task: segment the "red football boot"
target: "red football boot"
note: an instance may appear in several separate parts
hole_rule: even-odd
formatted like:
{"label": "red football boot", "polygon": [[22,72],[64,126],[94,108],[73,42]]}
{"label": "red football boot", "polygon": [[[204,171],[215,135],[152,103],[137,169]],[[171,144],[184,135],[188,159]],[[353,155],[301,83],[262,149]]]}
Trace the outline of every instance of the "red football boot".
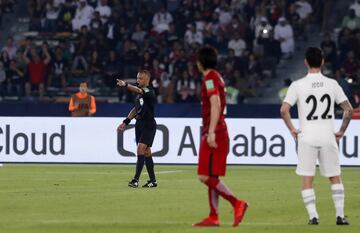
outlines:
{"label": "red football boot", "polygon": [[239,199],[235,205],[234,210],[234,221],[232,226],[235,227],[237,227],[242,220],[244,216],[247,209],[248,205],[245,201],[240,200]]}
{"label": "red football boot", "polygon": [[217,227],[221,224],[219,224],[219,220],[217,216],[210,216],[204,219],[200,222],[193,224],[191,225],[194,227]]}

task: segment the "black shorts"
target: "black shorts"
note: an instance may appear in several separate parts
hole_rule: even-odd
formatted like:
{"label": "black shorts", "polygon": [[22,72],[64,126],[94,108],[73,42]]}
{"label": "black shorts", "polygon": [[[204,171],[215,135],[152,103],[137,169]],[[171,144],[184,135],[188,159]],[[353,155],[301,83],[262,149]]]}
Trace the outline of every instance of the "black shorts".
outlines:
{"label": "black shorts", "polygon": [[151,147],[153,143],[155,137],[156,131],[156,121],[154,120],[150,121],[142,120],[137,120],[135,126],[136,143],[138,144],[141,143],[146,145],[149,147]]}

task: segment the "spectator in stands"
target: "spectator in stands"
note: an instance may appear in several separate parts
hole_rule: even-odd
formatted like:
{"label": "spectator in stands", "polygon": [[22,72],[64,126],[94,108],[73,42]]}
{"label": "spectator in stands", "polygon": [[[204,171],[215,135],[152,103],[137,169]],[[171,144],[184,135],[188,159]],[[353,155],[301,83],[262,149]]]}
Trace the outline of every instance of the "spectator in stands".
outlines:
{"label": "spectator in stands", "polygon": [[290,85],[291,85],[292,81],[291,79],[285,79],[284,82],[284,86],[280,89],[278,93],[279,101],[281,104],[285,98]]}
{"label": "spectator in stands", "polygon": [[59,7],[55,5],[54,0],[48,0],[45,6],[45,20],[44,31],[47,32],[56,32],[57,30],[57,21],[60,11]]}
{"label": "spectator in stands", "polygon": [[[50,54],[49,53],[45,44],[43,44],[42,47],[42,52],[45,57],[43,60],[37,52],[35,48],[31,48],[27,47],[24,52],[23,57],[24,60],[28,66],[29,78],[25,85],[25,92],[27,97],[30,97],[33,88],[38,88],[38,91],[40,99],[44,97],[45,88],[44,84],[45,80],[47,66],[51,60]],[[28,55],[29,49],[31,53],[30,55],[31,57],[29,60]]]}
{"label": "spectator in stands", "polygon": [[158,12],[154,14],[152,21],[153,29],[156,32],[160,34],[163,32],[168,30],[169,29],[169,25],[172,21],[173,23],[173,18],[171,14],[167,11],[166,10],[164,6],[161,6]]}
{"label": "spectator in stands", "polygon": [[354,0],[354,2],[349,8],[349,9],[353,9],[354,10],[357,17],[360,17],[360,0]]}
{"label": "spectator in stands", "polygon": [[104,75],[103,78],[104,78],[104,82],[108,87],[112,88],[114,87],[114,83],[116,83],[116,76],[118,75],[122,76],[122,65],[120,59],[118,58],[115,50],[110,50],[106,59],[104,59],[103,63],[102,63]]}
{"label": "spectator in stands", "polygon": [[4,66],[2,62],[0,60],[0,100],[3,100],[1,99],[5,96],[6,88],[6,74]]}
{"label": "spectator in stands", "polygon": [[[138,45],[142,44],[144,40],[146,35],[147,35],[147,32],[144,30],[143,29],[140,23],[137,23],[135,26],[135,31],[132,33],[131,38],[132,40],[136,41]],[[172,33],[174,33],[174,24],[169,24],[172,25],[168,28],[171,28]],[[170,29],[169,32],[170,34]]]}
{"label": "spectator in stands", "polygon": [[304,40],[305,40],[309,39],[307,37],[308,26],[310,19],[311,14],[313,11],[312,7],[307,0],[300,0],[295,3],[296,7],[296,10],[300,17],[300,33]]}
{"label": "spectator in stands", "polygon": [[98,11],[100,15],[102,23],[105,24],[110,17],[111,15],[111,9],[108,4],[108,0],[100,0],[100,2],[95,10],[96,11]]}
{"label": "spectator in stands", "polygon": [[11,60],[7,51],[5,50],[3,50],[0,54],[0,63],[1,61],[5,69],[7,69],[9,67],[10,61]]}
{"label": "spectator in stands", "polygon": [[227,1],[221,1],[220,6],[214,10],[219,14],[219,20],[220,26],[225,28],[231,21],[232,19],[232,14],[229,7],[226,2]]}
{"label": "spectator in stands", "polygon": [[188,47],[194,43],[203,44],[203,35],[201,31],[198,31],[195,24],[188,24],[187,27],[188,28],[185,34],[184,39],[185,42]]}
{"label": "spectator in stands", "polygon": [[255,32],[255,45],[256,49],[262,51],[262,47],[260,46],[259,41],[260,40],[264,39],[269,38],[269,34],[273,29],[271,25],[269,23],[266,17],[261,17],[260,20],[260,24],[256,25]]}
{"label": "spectator in stands", "polygon": [[18,65],[16,60],[14,59],[12,60],[11,60],[9,68],[7,72],[7,94],[11,96],[17,96],[19,99],[22,95],[23,87],[25,74],[24,71],[20,65]]}
{"label": "spectator in stands", "polygon": [[177,102],[194,102],[196,99],[196,89],[197,91],[196,81],[190,78],[189,75],[185,69],[184,71],[180,72],[180,77],[177,79],[176,84],[176,96]]}
{"label": "spectator in stands", "polygon": [[94,10],[91,6],[88,5],[86,0],[79,0],[79,5],[77,9],[76,10],[75,17],[72,21],[72,27],[74,31],[76,31],[80,30],[81,27],[85,25],[85,26],[89,27],[90,22],[92,18]]}
{"label": "spectator in stands", "polygon": [[63,52],[60,47],[57,47],[55,52],[55,56],[54,60],[51,64],[50,73],[47,82],[47,86],[50,87],[62,88],[65,92],[66,86],[66,77],[68,70],[68,66],[67,62],[63,57]]}
{"label": "spectator in stands", "polygon": [[102,62],[98,50],[94,49],[90,54],[90,56],[88,60],[89,62],[89,79],[90,77],[89,83],[93,84],[92,85],[96,83],[100,80],[102,68]]}
{"label": "spectator in stands", "polygon": [[279,41],[280,41],[281,46],[281,50],[284,58],[290,58],[294,52],[295,48],[295,44],[294,39],[293,30],[290,24],[289,25],[284,17],[280,17],[278,22],[274,30],[274,38]]}
{"label": "spectator in stands", "polygon": [[95,98],[94,96],[88,94],[88,86],[86,82],[82,82],[79,87],[79,91],[70,98],[69,107],[69,112],[70,110],[72,116],[75,117],[85,117],[94,115],[96,111],[96,107]]}
{"label": "spectator in stands", "polygon": [[279,62],[281,58],[282,54],[280,42],[274,38],[274,32],[270,32],[269,37],[264,39],[259,40],[259,45],[260,43],[263,47],[263,55],[262,62],[263,68],[271,71],[271,73],[272,77],[276,77],[276,66]]}
{"label": "spectator in stands", "polygon": [[228,46],[229,49],[233,49],[236,57],[241,57],[246,49],[246,44],[244,40],[240,37],[240,33],[236,31],[231,40],[229,41]]}
{"label": "spectator in stands", "polygon": [[65,0],[65,3],[61,5],[60,11],[57,20],[57,27],[58,31],[63,32],[71,32],[72,30],[72,20],[74,19],[75,15],[76,8],[73,6],[72,1],[73,0]]}
{"label": "spectator in stands", "polygon": [[329,33],[325,33],[324,38],[324,39],[321,43],[321,48],[324,54],[325,66],[331,67],[330,68],[333,72],[336,67],[337,58],[337,50],[335,40],[334,42],[331,38],[331,34]]}
{"label": "spectator in stands", "polygon": [[352,101],[353,103],[352,98],[352,89],[348,81],[346,80],[345,79],[346,76],[343,71],[339,69],[335,73],[335,78],[336,80],[343,90],[345,94],[351,103]]}
{"label": "spectator in stands", "polygon": [[[116,18],[113,13],[105,24],[103,28],[103,33],[107,41],[108,47],[111,49],[115,49],[121,39],[120,30],[121,32],[121,25],[118,19],[117,21]],[[141,44],[143,41],[142,39]]]}
{"label": "spectator in stands", "polygon": [[79,48],[75,55],[74,60],[73,58],[72,68],[71,72],[76,75],[76,74],[81,75],[85,75],[88,71],[89,66],[87,60],[86,60],[84,55]]}
{"label": "spectator in stands", "polygon": [[347,77],[356,77],[358,72],[360,68],[360,62],[356,59],[355,58],[354,53],[353,51],[349,51],[347,54],[347,57],[342,66]]}
{"label": "spectator in stands", "polygon": [[7,40],[6,46],[3,47],[1,51],[1,52],[6,51],[9,57],[9,59],[14,59],[16,57],[17,47],[15,46],[13,37],[8,37]]}
{"label": "spectator in stands", "polygon": [[349,14],[343,18],[342,25],[343,28],[347,28],[351,30],[352,31],[360,28],[360,18],[356,16],[355,11],[356,10],[350,9],[349,12]]}
{"label": "spectator in stands", "polygon": [[300,16],[297,11],[297,7],[296,4],[293,3],[292,5],[291,3],[288,9],[286,17],[288,22],[292,25],[294,33],[294,37],[296,40],[299,36],[301,31],[301,20]]}
{"label": "spectator in stands", "polygon": [[97,34],[102,32],[103,23],[101,19],[101,16],[99,12],[95,10],[93,13],[93,17],[90,22],[89,27],[90,30],[92,34],[97,35]]}

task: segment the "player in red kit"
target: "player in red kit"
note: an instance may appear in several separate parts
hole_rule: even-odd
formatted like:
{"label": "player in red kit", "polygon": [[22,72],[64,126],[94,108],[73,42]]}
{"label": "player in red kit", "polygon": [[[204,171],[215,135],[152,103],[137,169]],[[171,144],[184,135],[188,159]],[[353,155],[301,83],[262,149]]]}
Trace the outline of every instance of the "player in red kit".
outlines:
{"label": "player in red kit", "polygon": [[201,47],[197,54],[197,66],[203,77],[201,92],[202,116],[203,124],[198,166],[198,174],[200,181],[208,187],[208,197],[210,208],[210,212],[209,216],[200,222],[192,225],[197,227],[208,226],[219,226],[218,209],[219,195],[231,203],[234,209],[234,218],[233,227],[237,227],[242,220],[248,206],[246,202],[238,199],[230,190],[219,178],[219,176],[225,176],[226,170],[226,161],[229,148],[229,140],[227,128],[224,115],[226,103],[225,90],[224,82],[220,74],[215,70],[217,63],[217,53],[215,49],[211,47]]}

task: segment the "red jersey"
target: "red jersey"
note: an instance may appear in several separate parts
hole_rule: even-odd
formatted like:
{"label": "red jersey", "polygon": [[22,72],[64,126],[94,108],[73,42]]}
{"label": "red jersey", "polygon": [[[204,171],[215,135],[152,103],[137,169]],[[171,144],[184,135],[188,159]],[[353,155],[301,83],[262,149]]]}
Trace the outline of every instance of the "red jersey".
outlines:
{"label": "red jersey", "polygon": [[201,90],[202,117],[203,123],[202,134],[207,134],[209,129],[211,113],[211,109],[210,98],[213,95],[218,95],[220,98],[220,102],[221,106],[220,111],[220,115],[215,131],[216,133],[220,131],[227,130],[227,127],[225,122],[226,100],[225,85],[223,79],[219,73],[215,70],[211,70],[203,79]]}
{"label": "red jersey", "polygon": [[43,62],[45,61],[41,61],[38,63],[36,63],[31,60],[28,65],[30,80],[31,83],[34,84],[39,84],[44,82],[45,78],[46,71],[47,65]]}

